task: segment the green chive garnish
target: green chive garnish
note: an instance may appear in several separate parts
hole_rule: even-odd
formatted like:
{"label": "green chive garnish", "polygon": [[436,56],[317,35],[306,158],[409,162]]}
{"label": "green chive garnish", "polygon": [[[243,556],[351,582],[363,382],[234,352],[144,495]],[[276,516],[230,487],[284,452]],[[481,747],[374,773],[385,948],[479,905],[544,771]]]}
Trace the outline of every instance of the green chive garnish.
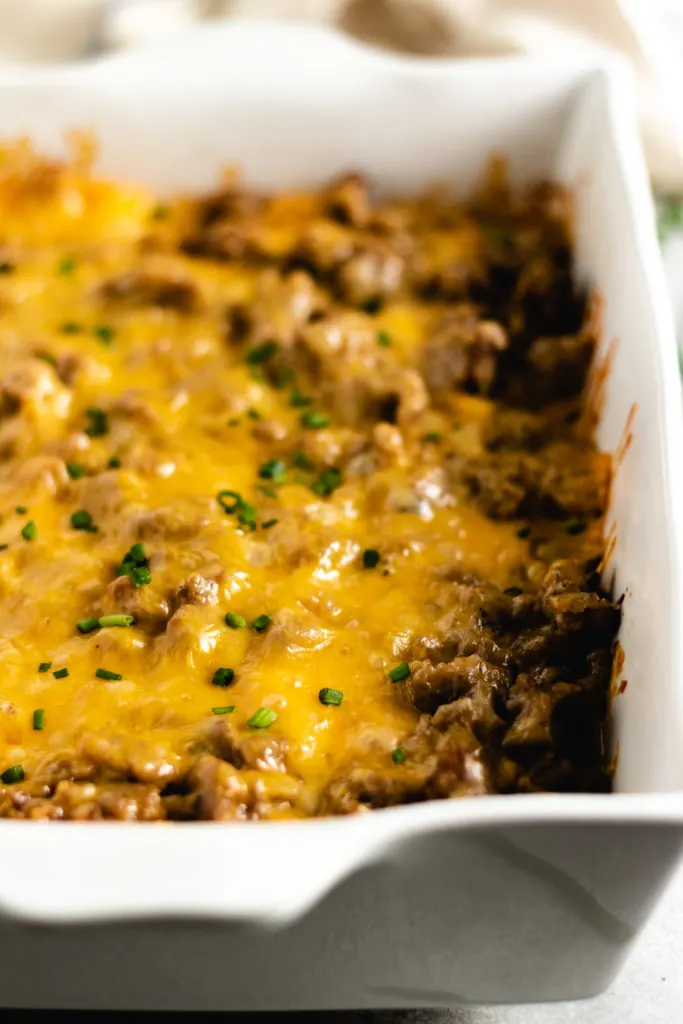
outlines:
{"label": "green chive garnish", "polygon": [[75,334],[80,333],[83,329],[82,325],[76,322],[68,321],[61,324],[60,329],[61,333],[68,334]]}
{"label": "green chive garnish", "polygon": [[109,469],[118,469],[121,465],[121,461],[119,457],[112,456],[108,461],[107,465]]}
{"label": "green chive garnish", "polygon": [[293,466],[303,470],[311,470],[315,468],[313,464],[303,451],[296,451],[292,453],[291,460]]}
{"label": "green chive garnish", "polygon": [[3,543],[1,544],[0,545],[0,551],[3,551],[8,549],[9,545],[8,543]]}
{"label": "green chive garnish", "polygon": [[79,632],[85,634],[92,632],[100,627],[100,621],[98,617],[94,617],[79,621],[76,625]]}
{"label": "green chive garnish", "polygon": [[318,479],[311,484],[311,489],[317,494],[324,496],[328,496],[341,485],[342,480],[342,476],[340,471],[334,468],[330,468],[323,471],[320,475]]}
{"label": "green chive garnish", "polygon": [[230,611],[225,614],[225,622],[230,628],[235,629],[246,628],[247,624],[246,619],[242,616]]}
{"label": "green chive garnish", "polygon": [[170,207],[164,204],[158,204],[151,210],[151,219],[158,221],[166,219],[170,212]]}
{"label": "green chive garnish", "polygon": [[212,684],[221,687],[227,687],[234,681],[235,675],[233,668],[218,668],[214,673],[212,679]]}
{"label": "green chive garnish", "polygon": [[324,705],[335,706],[341,705],[343,698],[343,692],[339,690],[330,688],[322,688],[318,695],[320,703]]}
{"label": "green chive garnish", "polygon": [[377,333],[377,343],[382,347],[391,347],[391,337],[389,333],[385,330],[379,330]]}
{"label": "green chive garnish", "polygon": [[52,663],[51,661],[47,662],[42,662],[39,664],[38,671],[40,673],[44,673],[48,672],[51,667]]}
{"label": "green chive garnish", "polygon": [[261,614],[255,619],[253,621],[251,625],[254,630],[258,632],[264,632],[269,626],[271,622],[271,617],[266,614]]}
{"label": "green chive garnish", "polygon": [[530,536],[531,532],[531,528],[529,526],[525,526],[516,531],[517,537],[521,539],[526,539]]}
{"label": "green chive garnish", "polygon": [[69,671],[67,667],[54,671],[53,674],[54,678],[59,679],[64,678],[69,676]]}
{"label": "green chive garnish", "polygon": [[396,747],[393,751],[391,756],[393,761],[396,765],[402,764],[406,759],[407,755],[405,750],[401,747]]}
{"label": "green chive garnish", "polygon": [[104,628],[109,627],[127,627],[131,626],[135,623],[135,619],[133,615],[125,614],[114,614],[110,615],[106,615],[99,618],[99,625]]}
{"label": "green chive garnish", "polygon": [[90,419],[90,424],[85,429],[85,433],[91,437],[105,436],[108,432],[108,417],[106,412],[96,407],[92,407],[85,410],[86,416]]}
{"label": "green chive garnish", "polygon": [[93,523],[91,514],[85,510],[81,509],[73,513],[71,517],[71,525],[74,530],[81,530],[93,533],[98,531],[98,527]]}
{"label": "green chive garnish", "polygon": [[241,421],[238,417],[233,417],[227,420],[227,425],[232,427],[239,426]]}
{"label": "green chive garnish", "polygon": [[15,270],[14,265],[6,261],[2,261],[0,264],[0,274],[6,275],[11,273]]}
{"label": "green chive garnish", "polygon": [[314,411],[309,411],[302,414],[300,421],[302,426],[307,429],[321,429],[326,427],[329,425],[330,419],[329,415],[325,413]]}
{"label": "green chive garnish", "polygon": [[66,462],[66,468],[69,476],[73,479],[79,479],[87,475],[87,471],[85,467],[76,462]]}
{"label": "green chive garnish", "polygon": [[262,465],[259,469],[258,474],[261,479],[269,479],[278,482],[282,479],[286,471],[286,465],[282,460],[276,459],[271,459]]}
{"label": "green chive garnish", "polygon": [[45,726],[45,713],[44,709],[35,709],[33,713],[33,729],[36,731],[42,731]]}
{"label": "green chive garnish", "polygon": [[390,670],[388,673],[389,678],[395,683],[401,682],[411,675],[411,670],[409,664],[406,662],[402,662]]}
{"label": "green chive garnish", "polygon": [[266,521],[262,522],[261,527],[263,529],[269,529],[276,525],[278,521],[275,517]]}
{"label": "green chive garnish", "polygon": [[102,668],[98,668],[95,673],[96,677],[110,681],[119,681],[123,678],[122,674],[115,672]]}
{"label": "green chive garnish", "polygon": [[380,553],[375,549],[366,549],[363,553],[363,564],[365,568],[372,569],[376,567],[380,560]]}
{"label": "green chive garnish", "polygon": [[276,491],[271,487],[264,485],[259,485],[258,488],[259,492],[272,499],[277,499],[278,495]]}
{"label": "green chive garnish", "polygon": [[231,515],[235,514],[240,524],[246,528],[254,530],[256,526],[256,509],[250,503],[246,502],[238,492],[230,490],[221,490],[217,495],[217,501],[223,509],[226,514]]}
{"label": "green chive garnish", "polygon": [[3,771],[0,778],[4,784],[14,784],[23,781],[25,777],[24,768],[19,764],[15,764]]}
{"label": "green chive garnish", "polygon": [[277,713],[272,709],[268,707],[261,707],[252,715],[247,724],[249,727],[254,729],[267,728],[277,720]]}
{"label": "green chive garnish", "polygon": [[235,706],[234,705],[230,706],[214,707],[210,710],[213,715],[221,715],[233,713],[235,710]]}
{"label": "green chive garnish", "polygon": [[426,433],[423,437],[423,442],[436,443],[440,442],[442,438],[442,434],[437,431],[433,431]]}
{"label": "green chive garnish", "polygon": [[565,532],[570,535],[577,535],[583,532],[587,529],[587,523],[575,518],[568,520],[565,524]]}
{"label": "green chive garnish", "polygon": [[270,340],[256,346],[249,350],[246,356],[246,362],[250,365],[257,365],[266,362],[274,356],[278,349],[278,343],[272,340]]}
{"label": "green chive garnish", "polygon": [[68,275],[74,272],[76,265],[76,260],[70,256],[64,256],[59,261],[57,267],[57,272],[61,275]]}
{"label": "green chive garnish", "polygon": [[27,541],[32,541],[36,538],[37,534],[37,527],[34,521],[30,521],[25,524],[21,531],[21,536]]}
{"label": "green chive garnish", "polygon": [[149,569],[145,566],[135,566],[130,573],[130,577],[135,587],[140,587],[151,583],[152,575]]}
{"label": "green chive garnish", "polygon": [[115,329],[109,325],[100,325],[93,328],[93,335],[103,344],[107,346],[112,344],[115,336]]}
{"label": "green chive garnish", "polygon": [[259,421],[261,419],[261,415],[259,411],[254,408],[250,408],[247,412],[247,416],[251,419],[255,421]]}
{"label": "green chive garnish", "polygon": [[314,398],[304,395],[298,388],[294,387],[290,393],[289,406],[296,408],[300,408],[308,406],[312,404]]}
{"label": "green chive garnish", "polygon": [[15,509],[16,514],[20,515],[24,515],[28,512],[28,508],[22,505],[18,505]]}

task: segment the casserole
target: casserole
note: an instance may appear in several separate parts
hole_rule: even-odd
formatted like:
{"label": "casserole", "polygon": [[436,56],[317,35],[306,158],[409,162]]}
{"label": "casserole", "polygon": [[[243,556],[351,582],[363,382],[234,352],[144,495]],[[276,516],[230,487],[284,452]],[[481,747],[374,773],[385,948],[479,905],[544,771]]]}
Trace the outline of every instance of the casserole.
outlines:
{"label": "casserole", "polygon": [[102,170],[143,180],[160,190],[210,188],[218,165],[239,160],[255,186],[283,188],[318,184],[350,166],[361,167],[390,191],[411,192],[430,180],[456,175],[459,188],[469,189],[491,150],[504,150],[516,180],[558,176],[577,190],[577,270],[597,285],[604,299],[604,351],[615,337],[604,389],[598,437],[603,449],[617,454],[633,405],[631,442],[622,445],[607,523],[615,523],[614,586],[624,598],[621,638],[627,687],[613,708],[619,753],[614,795],[490,797],[483,801],[450,801],[393,809],[351,820],[170,827],[0,823],[6,969],[1,996],[6,1005],[200,1009],[291,1009],[567,999],[599,992],[613,976],[680,852],[683,823],[679,611],[681,477],[675,454],[680,412],[674,346],[643,167],[621,71],[548,67],[515,61],[435,65],[374,54],[319,30],[238,24],[187,35],[182,48],[162,47],[72,70],[25,72],[3,81],[2,135],[29,134],[39,147],[58,147],[64,127],[93,125],[103,143]]}

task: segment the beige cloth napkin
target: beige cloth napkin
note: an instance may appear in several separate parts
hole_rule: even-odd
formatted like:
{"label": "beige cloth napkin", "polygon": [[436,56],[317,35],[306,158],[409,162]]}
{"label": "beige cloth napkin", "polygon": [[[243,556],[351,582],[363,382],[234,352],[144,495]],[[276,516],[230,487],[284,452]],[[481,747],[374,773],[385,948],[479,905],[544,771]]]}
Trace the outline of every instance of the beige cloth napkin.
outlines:
{"label": "beige cloth napkin", "polygon": [[638,110],[646,153],[655,186],[662,192],[683,193],[683,0],[0,0],[0,61],[60,61],[78,57],[95,49],[127,48],[186,30],[194,21],[224,17],[299,18],[327,24],[370,43],[409,53],[439,57],[521,53],[561,60],[592,60],[617,52],[630,61],[637,82]]}

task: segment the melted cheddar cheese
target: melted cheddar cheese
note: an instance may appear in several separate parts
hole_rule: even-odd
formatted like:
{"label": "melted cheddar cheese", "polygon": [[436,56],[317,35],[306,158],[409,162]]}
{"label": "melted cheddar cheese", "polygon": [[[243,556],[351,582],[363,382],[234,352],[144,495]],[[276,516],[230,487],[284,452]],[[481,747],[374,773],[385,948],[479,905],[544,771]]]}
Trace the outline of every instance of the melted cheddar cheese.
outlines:
{"label": "melted cheddar cheese", "polygon": [[[369,213],[338,212],[328,192],[266,197],[241,210],[239,189],[229,180],[211,212],[209,200],[184,197],[162,204],[144,188],[96,179],[81,156],[64,165],[43,161],[21,144],[4,150],[0,173],[0,756],[6,796],[0,812],[38,817],[288,817],[344,810],[346,797],[328,798],[331,788],[360,771],[400,787],[404,746],[420,727],[422,709],[403,697],[390,672],[454,631],[477,625],[471,602],[455,600],[453,581],[483,581],[494,590],[539,588],[553,560],[598,555],[603,541],[600,503],[571,531],[567,512],[542,514],[531,542],[526,511],[492,515],[462,466],[480,465],[499,411],[494,388],[480,382],[478,363],[463,386],[422,379],[426,345],[488,265],[487,242],[477,214],[432,197],[421,200],[433,226],[410,251],[411,205],[398,203],[387,210],[398,223],[374,285],[373,252],[362,266]],[[586,439],[559,438],[560,462],[573,461],[592,482],[604,476],[607,467]],[[408,250],[421,280],[463,279],[462,298],[449,298],[448,285],[413,285],[405,270]],[[358,784],[348,809],[397,801],[364,797]],[[416,784],[398,799],[420,799]]]}

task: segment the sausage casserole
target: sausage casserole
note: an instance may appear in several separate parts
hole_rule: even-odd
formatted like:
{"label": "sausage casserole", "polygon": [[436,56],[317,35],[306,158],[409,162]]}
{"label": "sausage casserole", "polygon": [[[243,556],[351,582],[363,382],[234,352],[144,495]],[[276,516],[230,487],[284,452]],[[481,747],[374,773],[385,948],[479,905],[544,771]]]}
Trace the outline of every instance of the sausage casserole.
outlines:
{"label": "sausage casserole", "polygon": [[437,188],[408,199],[373,200],[364,178],[352,174],[309,193],[258,195],[228,175],[214,194],[160,203],[143,188],[93,178],[85,142],[65,164],[48,161],[20,143],[2,147],[0,186],[0,816],[31,819],[246,820],[340,814],[422,800],[494,793],[606,790],[611,785],[605,741],[608,690],[620,609],[599,583],[610,460],[596,450],[583,398],[597,334],[595,307],[571,275],[571,196],[548,181],[514,193],[494,162],[477,194],[464,205]]}

